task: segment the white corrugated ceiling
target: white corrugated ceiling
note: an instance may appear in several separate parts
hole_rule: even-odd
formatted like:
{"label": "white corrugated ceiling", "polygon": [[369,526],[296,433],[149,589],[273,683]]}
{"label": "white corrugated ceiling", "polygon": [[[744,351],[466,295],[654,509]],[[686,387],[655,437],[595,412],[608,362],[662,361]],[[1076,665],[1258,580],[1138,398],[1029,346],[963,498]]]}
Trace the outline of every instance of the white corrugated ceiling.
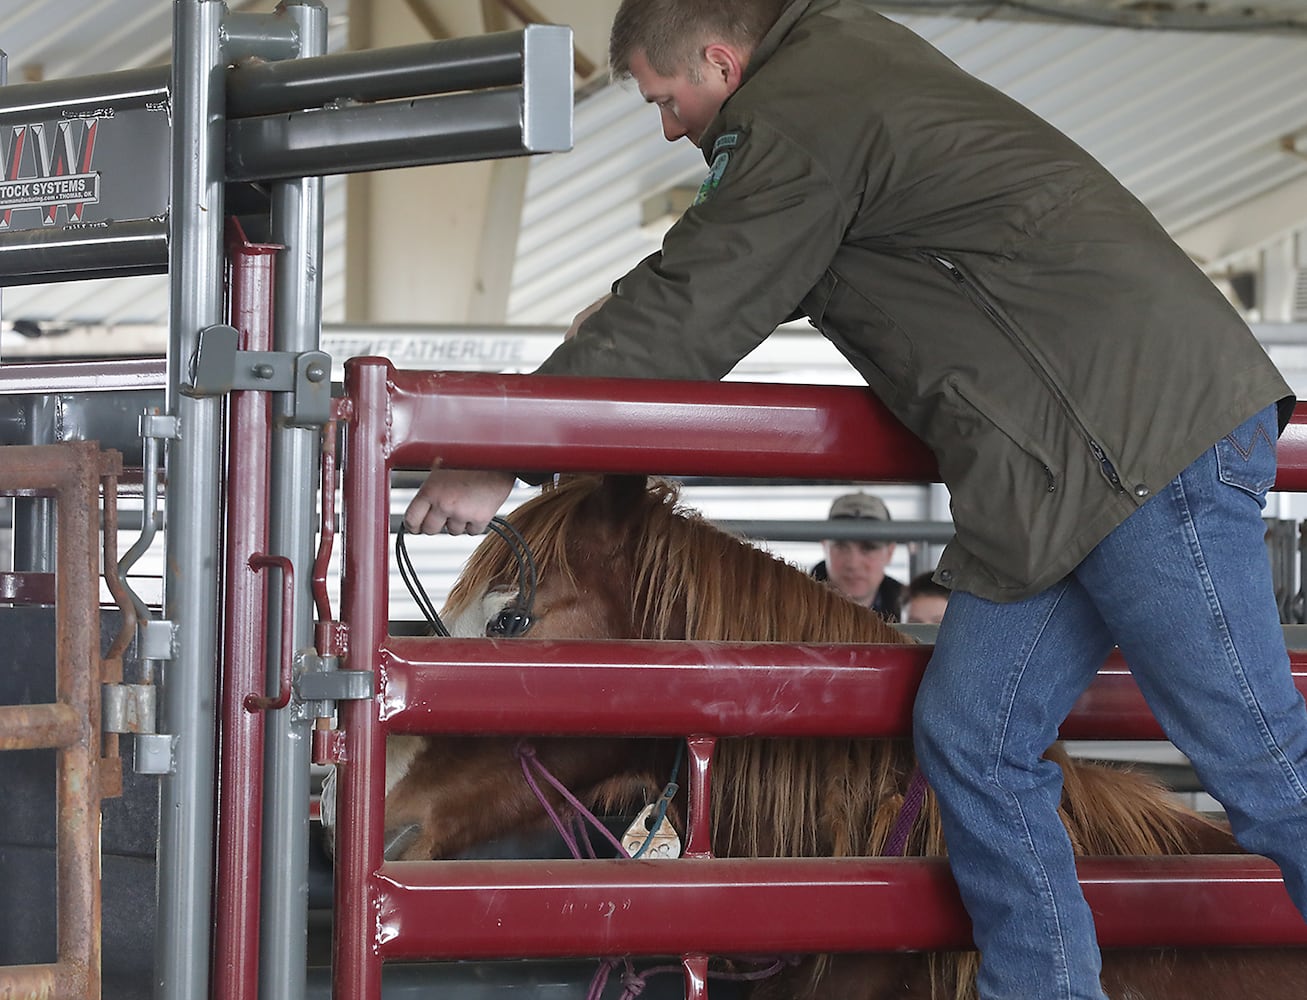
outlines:
{"label": "white corrugated ceiling", "polygon": [[[967,69],[1027,104],[1085,146],[1121,178],[1197,256],[1222,259],[1307,223],[1307,1],[1267,0],[1227,7],[1297,18],[1300,28],[1281,32],[1141,30],[1054,23],[892,13]],[[561,324],[607,288],[617,274],[656,247],[658,235],[639,230],[640,201],[666,187],[697,183],[704,169],[697,149],[663,142],[653,114],[629,87],[601,87],[577,104],[575,150],[533,162],[511,287],[509,317],[514,323]],[[33,74],[51,78],[149,65],[168,58],[171,4],[164,0],[34,0],[12,0],[0,9],[0,48],[8,51],[11,83]],[[162,324],[166,318],[166,279],[147,278],[6,289],[2,316],[57,323]],[[329,189],[324,316],[339,320],[343,309],[344,185],[332,179]],[[1046,5],[1101,18],[1124,5],[1094,0],[1047,0]],[[945,7],[986,17],[997,5],[956,3]],[[333,49],[342,45],[346,17],[333,15]],[[245,8],[267,10],[269,3],[245,4]]]}
{"label": "white corrugated ceiling", "polygon": [[[1029,106],[1091,151],[1148,205],[1170,231],[1180,237],[1291,185],[1307,186],[1307,33],[1296,36],[1147,31],[896,16],[964,67]],[[613,277],[657,247],[657,236],[640,232],[639,198],[677,184],[696,184],[706,168],[697,149],[663,141],[654,114],[629,87],[607,87],[577,107],[575,151],[533,164],[510,305],[513,320],[526,323],[566,323],[579,307],[606,291]],[[1301,214],[1281,216],[1282,231],[1307,225],[1307,190],[1297,198]],[[1297,137],[1301,154],[1280,147],[1285,136]]]}

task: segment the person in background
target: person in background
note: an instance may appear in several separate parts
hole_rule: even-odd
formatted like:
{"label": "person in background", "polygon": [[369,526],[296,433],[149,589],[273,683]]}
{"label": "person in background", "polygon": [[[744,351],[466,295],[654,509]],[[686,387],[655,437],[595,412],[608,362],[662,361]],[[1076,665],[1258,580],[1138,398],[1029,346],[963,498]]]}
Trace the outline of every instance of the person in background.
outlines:
{"label": "person in background", "polygon": [[[1276,475],[1276,440],[1294,410],[1295,395],[1231,304],[1141,202],[1072,139],[860,0],[621,0],[609,40],[612,75],[633,80],[669,139],[698,145],[708,170],[698,196],[653,254],[634,266],[538,369],[539,375],[720,379],[781,323],[804,315],[845,355],[888,409],[935,453],[956,528],[935,573],[952,594],[913,708],[913,746],[938,803],[950,862],[981,958],[976,987],[980,1000],[1106,1000],[1093,915],[1078,881],[1073,846],[1058,815],[1063,773],[1043,754],[1114,644],[1120,647],[1155,717],[1226,811],[1241,846],[1277,861],[1296,908],[1307,914],[1307,707],[1293,680],[1266,555],[1262,512]],[[480,532],[511,492],[514,474],[436,466],[404,516],[413,531]]]}
{"label": "person in background", "polygon": [[934,581],[932,572],[925,572],[913,577],[904,589],[901,610],[901,619],[904,623],[917,624],[939,624],[942,620],[950,594],[949,589]]}
{"label": "person in background", "polygon": [[[894,543],[881,540],[851,539],[826,539],[822,543],[826,558],[812,569],[812,574],[816,579],[825,581],[846,597],[881,614],[887,621],[898,622],[903,583],[886,573],[895,549]],[[830,520],[858,519],[890,521],[888,507],[879,497],[863,492],[841,495],[833,501],[828,516]]]}

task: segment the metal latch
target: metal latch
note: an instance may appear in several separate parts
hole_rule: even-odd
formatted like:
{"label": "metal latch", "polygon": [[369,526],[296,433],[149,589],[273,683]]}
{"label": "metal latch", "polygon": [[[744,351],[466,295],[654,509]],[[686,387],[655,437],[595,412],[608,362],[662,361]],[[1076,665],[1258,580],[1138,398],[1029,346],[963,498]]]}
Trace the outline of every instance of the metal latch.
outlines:
{"label": "metal latch", "polygon": [[323,710],[314,711],[314,715],[320,717],[330,715],[336,702],[350,700],[370,700],[375,694],[375,677],[371,670],[338,670],[339,657],[333,655],[321,656],[311,652],[301,652],[298,656],[300,669],[296,673],[295,688],[298,698],[305,703],[322,703]]}
{"label": "metal latch", "polygon": [[321,350],[300,353],[269,351],[238,351],[239,334],[232,326],[216,325],[200,331],[197,350],[192,364],[192,383],[186,390],[188,394],[199,397],[224,395],[234,390],[288,392],[293,395],[291,426],[321,426],[329,421],[331,401],[331,357]]}

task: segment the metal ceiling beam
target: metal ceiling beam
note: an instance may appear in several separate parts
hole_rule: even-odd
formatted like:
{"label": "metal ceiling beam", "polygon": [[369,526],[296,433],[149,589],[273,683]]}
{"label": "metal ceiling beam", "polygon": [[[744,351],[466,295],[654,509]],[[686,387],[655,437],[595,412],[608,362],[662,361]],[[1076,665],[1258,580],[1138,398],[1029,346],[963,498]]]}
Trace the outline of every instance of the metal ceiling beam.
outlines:
{"label": "metal ceiling beam", "polygon": [[426,0],[406,0],[406,6],[427,32],[430,38],[434,40],[445,40],[454,37],[453,33],[439,15]]}
{"label": "metal ceiling beam", "polygon": [[[527,0],[482,0],[483,21],[487,31],[507,30],[510,16],[523,25],[556,23]],[[595,62],[586,56],[579,49],[574,49],[574,71],[578,78],[585,80],[590,78],[599,68]]]}
{"label": "metal ceiling beam", "polygon": [[881,12],[966,19],[1078,24],[1089,26],[1182,31],[1307,33],[1307,16],[1300,4],[1282,0],[1240,3],[1235,0],[1177,0],[1173,3],[1130,6],[1118,0],[881,0],[874,5]]}
{"label": "metal ceiling beam", "polygon": [[1230,259],[1242,253],[1262,247],[1302,226],[1307,217],[1307,174],[1262,194],[1239,203],[1216,217],[1171,234],[1176,242],[1210,273],[1223,268]]}

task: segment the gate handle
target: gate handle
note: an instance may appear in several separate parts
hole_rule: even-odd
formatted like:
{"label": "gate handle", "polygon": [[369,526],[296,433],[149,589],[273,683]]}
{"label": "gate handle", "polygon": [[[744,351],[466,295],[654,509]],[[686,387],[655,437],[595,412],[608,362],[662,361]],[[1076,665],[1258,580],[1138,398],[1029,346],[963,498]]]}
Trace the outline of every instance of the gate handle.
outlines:
{"label": "gate handle", "polygon": [[243,708],[249,712],[280,709],[285,708],[291,698],[294,640],[292,627],[294,592],[294,570],[290,559],[285,556],[253,553],[248,560],[249,568],[256,572],[262,569],[276,567],[282,571],[283,592],[280,609],[281,640],[280,690],[276,697],[249,693],[243,700]]}

